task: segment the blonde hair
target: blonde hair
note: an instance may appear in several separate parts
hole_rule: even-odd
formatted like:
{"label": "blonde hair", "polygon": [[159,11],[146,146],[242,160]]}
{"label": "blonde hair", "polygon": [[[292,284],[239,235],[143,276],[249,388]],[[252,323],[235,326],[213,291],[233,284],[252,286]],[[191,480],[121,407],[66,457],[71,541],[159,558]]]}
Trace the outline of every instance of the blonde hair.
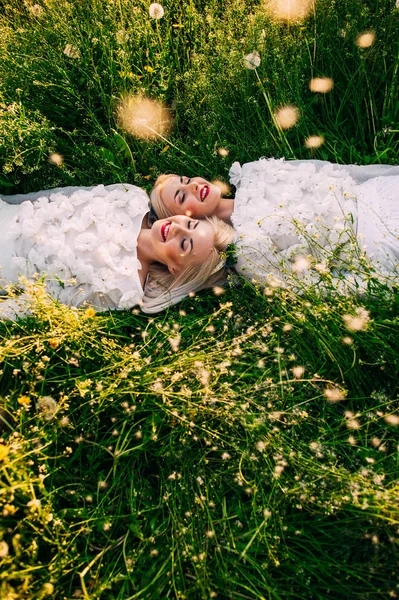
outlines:
{"label": "blonde hair", "polygon": [[169,178],[174,177],[180,177],[175,174],[163,174],[158,177],[150,194],[150,204],[159,219],[167,218],[173,215],[167,208],[163,202],[161,195],[162,189],[164,184]]}
{"label": "blonde hair", "polygon": [[149,277],[144,289],[144,296],[141,310],[149,314],[159,312],[183,299],[191,293],[210,287],[222,282],[226,277],[225,262],[221,255],[226,249],[229,244],[233,242],[236,234],[232,227],[217,217],[211,217],[206,219],[211,225],[214,231],[214,246],[208,258],[202,264],[190,264],[176,276],[171,275],[165,265],[157,264],[149,268]]}

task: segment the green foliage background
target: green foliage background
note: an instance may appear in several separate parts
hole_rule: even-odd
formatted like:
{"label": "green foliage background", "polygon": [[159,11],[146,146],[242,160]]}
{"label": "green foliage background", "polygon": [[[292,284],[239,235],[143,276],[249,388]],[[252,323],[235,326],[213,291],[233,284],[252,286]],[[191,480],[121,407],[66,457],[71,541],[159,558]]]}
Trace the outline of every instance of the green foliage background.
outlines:
{"label": "green foliage background", "polygon": [[[114,599],[158,598],[283,599],[382,599],[399,597],[397,577],[399,530],[398,495],[398,308],[396,292],[378,287],[372,297],[321,296],[313,289],[302,299],[282,290],[266,297],[248,285],[194,298],[153,319],[136,312],[96,316],[58,306],[39,291],[32,291],[35,318],[1,326],[1,393],[0,594],[2,600],[57,598]],[[271,23],[261,3],[251,0],[168,0],[162,20],[149,19],[147,2],[120,0],[22,2],[17,0],[0,4],[0,192],[22,192],[63,185],[129,182],[149,188],[158,174],[167,171],[227,180],[228,167],[235,160],[256,160],[260,155],[293,158],[320,158],[343,163],[398,163],[398,11],[393,0],[318,0],[315,13],[299,25]],[[120,130],[114,116],[118,100],[126,93],[142,93],[165,102],[172,110],[175,125],[167,138],[145,143]],[[296,126],[284,134],[273,126],[272,111],[284,104],[297,105],[302,116]],[[311,93],[307,84],[315,76],[332,77],[335,88],[327,95]],[[344,315],[367,315],[359,331],[347,331]],[[355,43],[359,33],[375,30],[376,42],[362,50]],[[308,135],[325,135],[325,144],[315,152],[303,147]],[[262,60],[256,71],[245,69],[243,57],[256,49]],[[64,157],[59,167],[47,159],[55,151]],[[341,401],[330,402],[325,390],[333,390]],[[75,51],[75,57],[63,53],[68,43]],[[220,147],[230,150],[227,158],[217,154]]]}

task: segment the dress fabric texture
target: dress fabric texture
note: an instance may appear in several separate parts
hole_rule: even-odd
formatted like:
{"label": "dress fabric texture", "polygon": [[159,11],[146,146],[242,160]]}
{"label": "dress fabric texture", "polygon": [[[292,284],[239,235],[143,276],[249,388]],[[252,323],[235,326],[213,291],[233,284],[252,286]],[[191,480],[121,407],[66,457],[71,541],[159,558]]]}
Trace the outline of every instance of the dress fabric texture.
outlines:
{"label": "dress fabric texture", "polygon": [[[380,165],[369,167],[337,165],[322,161],[290,161],[263,158],[242,166],[237,162],[231,166],[229,177],[236,190],[232,221],[237,233],[237,269],[245,278],[270,286],[289,286],[299,290],[305,284],[320,282],[320,275],[329,271],[337,285],[345,285],[345,290],[362,288],[367,279],[364,269],[365,262],[372,266],[379,278],[385,278],[386,283],[399,283],[399,167]],[[344,278],[338,276],[338,271],[345,274]]]}
{"label": "dress fabric texture", "polygon": [[[98,310],[130,308],[141,303],[143,298],[143,291],[138,272],[142,268],[137,256],[137,240],[144,217],[148,211],[148,197],[144,190],[130,184],[118,184],[111,186],[100,185],[93,188],[71,188],[48,190],[40,195],[27,195],[28,199],[21,204],[11,204],[0,199],[0,233],[2,241],[0,249],[0,260],[2,283],[18,282],[19,276],[31,278],[38,273],[46,274],[47,291],[60,302],[78,307],[85,303]],[[17,299],[0,302],[0,317],[10,318],[14,313],[21,314],[21,310],[15,310],[15,304],[21,304]],[[24,196],[14,197],[21,201]]]}

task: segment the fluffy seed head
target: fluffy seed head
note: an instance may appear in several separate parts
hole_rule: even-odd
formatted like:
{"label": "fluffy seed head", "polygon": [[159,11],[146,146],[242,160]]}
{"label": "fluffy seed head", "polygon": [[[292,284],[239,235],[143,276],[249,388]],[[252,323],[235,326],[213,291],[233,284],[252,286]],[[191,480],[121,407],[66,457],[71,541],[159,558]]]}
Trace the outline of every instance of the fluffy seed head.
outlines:
{"label": "fluffy seed head", "polygon": [[275,119],[277,126],[284,130],[292,128],[297,122],[299,118],[299,110],[293,106],[288,105],[278,109],[274,114]]}
{"label": "fluffy seed head", "polygon": [[328,402],[335,403],[343,400],[345,397],[344,393],[338,388],[334,387],[329,387],[324,390],[324,395]]}
{"label": "fluffy seed head", "polygon": [[230,194],[231,190],[230,186],[226,183],[220,180],[216,180],[218,179],[214,180],[211,183],[219,188],[222,196],[226,196]]}
{"label": "fluffy seed head", "polygon": [[144,97],[128,95],[120,102],[117,111],[117,119],[121,128],[130,133],[136,137],[144,139],[154,139],[158,137],[167,134],[171,125],[171,117],[170,112],[166,106],[158,101]]}
{"label": "fluffy seed head", "polygon": [[246,68],[254,70],[255,69],[260,66],[261,59],[259,53],[256,51],[254,51],[244,56],[244,63],[246,67]]}
{"label": "fluffy seed head", "polygon": [[151,3],[149,9],[149,15],[151,18],[159,20],[160,19],[164,16],[164,9],[162,5],[158,3]]}
{"label": "fluffy seed head", "polygon": [[62,165],[63,163],[63,156],[58,153],[51,153],[49,157],[49,162],[58,166]]}
{"label": "fluffy seed head", "polygon": [[325,77],[321,78],[322,77],[316,77],[311,80],[309,84],[309,89],[313,92],[323,93],[327,93],[331,91],[334,85],[333,80],[330,78]]}
{"label": "fluffy seed head", "polygon": [[398,426],[399,424],[399,416],[397,415],[391,414],[393,415],[386,415],[384,418],[385,422],[392,426]]}
{"label": "fluffy seed head", "polygon": [[369,31],[359,35],[356,40],[356,45],[361,48],[367,48],[372,46],[376,39],[376,35],[373,31]]}
{"label": "fluffy seed head", "polygon": [[298,22],[304,20],[311,12],[315,4],[315,0],[264,0],[265,7],[271,18],[277,21]]}
{"label": "fluffy seed head", "polygon": [[325,140],[324,136],[312,135],[314,136],[309,136],[305,141],[305,147],[309,149],[313,149],[321,147],[324,144]]}

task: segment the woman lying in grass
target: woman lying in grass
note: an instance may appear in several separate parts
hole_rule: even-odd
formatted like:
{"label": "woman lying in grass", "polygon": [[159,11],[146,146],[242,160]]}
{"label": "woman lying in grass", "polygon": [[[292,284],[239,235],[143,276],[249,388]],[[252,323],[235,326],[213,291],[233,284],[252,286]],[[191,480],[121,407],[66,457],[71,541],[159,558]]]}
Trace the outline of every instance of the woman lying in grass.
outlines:
{"label": "woman lying in grass", "polygon": [[322,161],[289,161],[264,158],[241,166],[237,161],[230,169],[230,181],[236,188],[235,200],[222,198],[219,187],[201,178],[172,175],[160,175],[150,196],[153,207],[159,217],[182,214],[197,218],[213,215],[233,224],[237,232],[237,269],[244,277],[272,287],[289,285],[297,290],[310,283],[316,284],[322,280],[344,285],[344,291],[358,289],[366,285],[372,274],[389,283],[398,283],[399,243],[399,167],[381,165],[365,166],[351,166],[337,165]]}
{"label": "woman lying in grass", "polygon": [[[90,305],[96,310],[125,309],[138,305],[146,312],[157,312],[178,301],[189,293],[214,284],[216,279],[222,275],[221,253],[234,238],[233,228],[216,217],[205,220],[197,220],[184,215],[180,215],[157,221],[150,227],[147,194],[137,186],[118,184],[106,187],[57,189],[36,194],[8,198],[9,203],[0,200],[0,232],[1,236],[0,261],[3,284],[18,282],[20,275],[28,278],[44,272],[47,276],[47,289],[54,298],[63,303],[73,306]],[[0,318],[13,318],[27,314],[26,299],[23,295],[0,302]]]}

